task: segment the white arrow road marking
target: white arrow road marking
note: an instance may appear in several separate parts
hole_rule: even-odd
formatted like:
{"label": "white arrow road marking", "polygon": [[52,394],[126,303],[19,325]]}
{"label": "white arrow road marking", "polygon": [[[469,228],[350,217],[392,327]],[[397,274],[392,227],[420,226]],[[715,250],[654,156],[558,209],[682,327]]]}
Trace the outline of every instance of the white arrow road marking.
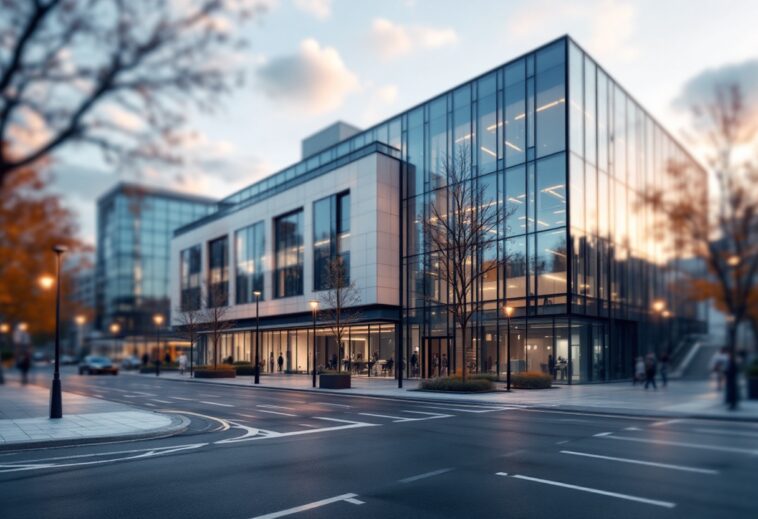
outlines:
{"label": "white arrow road marking", "polygon": [[221,431],[225,431],[230,429],[231,425],[227,420],[220,418],[211,416],[189,411],[167,410],[161,410],[162,413],[187,414],[204,418],[220,423],[220,427],[211,432]]}
{"label": "white arrow road marking", "polygon": [[357,499],[356,500],[357,494],[349,493],[299,506],[280,511],[254,517],[253,519],[274,519],[322,507],[331,504],[339,502],[347,502],[356,505],[364,504],[364,502]]}
{"label": "white arrow road marking", "polygon": [[369,423],[338,419],[327,417],[311,417],[314,419],[346,424],[337,426],[286,432],[280,432],[262,429],[257,429],[259,435],[253,436],[246,436],[228,440],[221,440],[214,442],[218,444],[229,443],[233,443],[243,441],[251,441],[302,435],[351,429],[375,426],[380,426],[380,424]]}

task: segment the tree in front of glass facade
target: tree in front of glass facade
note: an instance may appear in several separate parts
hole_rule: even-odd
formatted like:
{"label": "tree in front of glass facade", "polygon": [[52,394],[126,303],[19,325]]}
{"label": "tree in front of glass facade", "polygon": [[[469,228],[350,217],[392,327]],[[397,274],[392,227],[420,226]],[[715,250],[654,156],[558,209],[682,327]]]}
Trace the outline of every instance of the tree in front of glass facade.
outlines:
{"label": "tree in front of glass facade", "polygon": [[[322,319],[330,330],[341,353],[343,341],[350,325],[358,321],[362,315],[354,307],[360,304],[360,295],[354,281],[350,281],[348,273],[342,256],[337,256],[328,262],[324,269],[324,279],[327,289],[320,294],[320,298],[323,305],[323,310],[321,310]],[[337,369],[340,370],[342,358],[337,361]]]}
{"label": "tree in front of glass facade", "polygon": [[487,196],[486,186],[480,185],[474,173],[469,145],[459,145],[454,153],[442,159],[441,172],[448,182],[447,186],[430,206],[430,211],[423,227],[429,250],[433,256],[433,268],[442,286],[437,294],[425,294],[432,304],[440,304],[446,309],[459,331],[462,342],[461,376],[465,382],[468,354],[470,348],[468,332],[470,321],[482,310],[483,302],[477,293],[484,280],[501,269],[506,262],[503,250],[492,258],[491,250],[497,248],[497,239],[508,212],[505,206]]}
{"label": "tree in front of glass facade", "polygon": [[225,59],[242,47],[242,31],[235,30],[251,17],[259,15],[264,7],[237,0],[149,0],[81,2],[65,0],[11,0],[2,3],[0,51],[0,142],[9,145],[0,149],[0,185],[15,171],[44,159],[69,144],[86,145],[101,150],[106,159],[122,159],[124,166],[137,159],[179,162],[182,158],[175,145],[192,135],[181,131],[186,121],[186,104],[190,102],[203,109],[212,109],[219,101],[219,95],[228,93],[239,85],[240,77],[233,59]]}
{"label": "tree in front of glass facade", "polygon": [[709,198],[707,186],[692,180],[698,177],[692,169],[691,161],[673,161],[668,165],[667,186],[648,194],[649,200],[663,221],[657,223],[674,237],[671,246],[676,250],[702,260],[708,271],[708,277],[693,279],[688,288],[689,295],[701,300],[711,299],[726,312],[729,355],[732,360],[727,371],[726,402],[730,409],[736,409],[738,398],[736,355],[737,331],[742,322],[756,317],[754,308],[758,286],[758,165],[758,157],[751,156],[746,160],[737,157],[756,143],[757,130],[740,88],[732,85],[721,85],[716,87],[712,101],[694,109],[695,127],[708,147],[708,162],[716,181],[715,197]]}
{"label": "tree in front of glass facade", "polygon": [[213,368],[217,370],[219,361],[219,355],[222,337],[225,331],[234,327],[234,322],[227,319],[230,309],[228,305],[228,294],[224,293],[224,285],[220,284],[209,284],[207,288],[206,293],[201,320],[204,324],[204,328],[208,333],[208,338],[212,341]]}
{"label": "tree in front of glass facade", "polygon": [[204,328],[203,319],[205,311],[199,308],[187,307],[179,307],[174,312],[174,319],[173,334],[183,339],[190,343],[190,354],[189,358],[190,366],[190,376],[192,376],[194,364],[194,359],[195,347],[200,331]]}

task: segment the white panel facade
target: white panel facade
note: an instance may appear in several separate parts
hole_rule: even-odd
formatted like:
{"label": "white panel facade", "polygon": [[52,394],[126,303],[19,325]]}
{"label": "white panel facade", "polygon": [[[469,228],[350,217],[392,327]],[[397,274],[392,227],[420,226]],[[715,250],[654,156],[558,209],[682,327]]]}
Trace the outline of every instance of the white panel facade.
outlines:
{"label": "white panel facade", "polygon": [[[320,292],[313,292],[313,202],[349,189],[350,193],[350,278],[360,292],[360,305],[382,304],[399,305],[399,195],[399,161],[381,154],[372,154],[297,186],[174,237],[171,244],[171,258],[170,289],[172,309],[180,306],[180,251],[199,244],[202,250],[202,279],[205,286],[208,278],[208,242],[226,235],[229,240],[229,297],[230,309],[226,316],[230,321],[255,317],[255,303],[234,305],[236,272],[234,232],[263,220],[265,231],[264,282],[264,298],[260,303],[260,317],[279,316],[310,311],[308,301],[319,298]],[[273,299],[274,248],[274,221],[278,216],[303,208],[303,295]]]}

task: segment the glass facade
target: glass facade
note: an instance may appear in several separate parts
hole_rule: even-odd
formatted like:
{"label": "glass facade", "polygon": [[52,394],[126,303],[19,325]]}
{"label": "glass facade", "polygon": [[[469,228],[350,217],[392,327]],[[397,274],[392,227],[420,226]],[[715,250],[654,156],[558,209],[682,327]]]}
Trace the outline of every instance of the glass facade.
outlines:
{"label": "glass facade", "polygon": [[213,212],[217,207],[215,201],[136,185],[120,184],[99,199],[97,209],[97,244],[95,289],[96,309],[95,327],[106,332],[111,323],[118,322],[124,335],[154,333],[153,315],[158,312],[168,317],[171,307],[169,296],[169,264],[170,242],[175,229]]}
{"label": "glass facade", "polygon": [[201,274],[202,270],[201,257],[201,247],[197,245],[184,250],[180,254],[181,269],[180,276],[180,287],[181,291],[180,296],[181,300],[180,307],[183,311],[198,310],[201,308]]}
{"label": "glass facade", "polygon": [[313,213],[314,283],[314,290],[325,290],[330,288],[328,280],[328,269],[332,261],[338,259],[342,262],[345,279],[345,284],[349,284],[350,262],[349,242],[350,230],[350,195],[348,191],[316,201],[313,205]]}
{"label": "glass facade", "polygon": [[[509,354],[513,371],[548,372],[557,383],[599,382],[630,377],[634,357],[655,348],[671,348],[681,334],[704,329],[693,304],[678,299],[669,287],[681,260],[671,250],[672,237],[658,237],[650,229],[657,216],[643,201],[648,189],[665,187],[665,172],[670,161],[695,161],[631,97],[569,38],[561,38],[352,137],[228,197],[225,202],[238,205],[353,155],[375,142],[392,148],[401,162],[400,319],[396,322],[357,326],[349,344],[335,345],[317,331],[318,366],[372,359],[372,346],[358,346],[364,340],[375,345],[371,329],[397,326],[396,334],[378,339],[380,345],[400,340],[405,376],[431,376],[459,372],[464,362],[472,371],[504,375]],[[463,152],[472,170],[471,181],[484,204],[495,204],[502,221],[469,267],[487,272],[471,290],[471,304],[477,307],[467,335],[469,343],[463,356],[463,336],[450,319],[448,285],[441,275],[440,254],[428,241],[423,227],[435,208],[443,214],[448,200],[447,167],[452,156]],[[274,223],[274,298],[303,294],[303,210],[278,217]],[[321,274],[326,261],[349,251],[343,240],[349,235],[349,194],[345,205],[338,194],[314,203],[314,289],[325,288]],[[310,332],[292,329],[269,332],[273,355],[287,351],[287,365],[298,371],[314,362],[300,346]],[[665,344],[656,339],[651,301],[663,297],[676,312],[674,332]],[[381,349],[387,363],[397,354]],[[504,306],[514,307],[512,318],[504,316]]]}
{"label": "glass facade", "polygon": [[246,227],[235,232],[236,283],[236,295],[235,300],[236,304],[242,304],[255,302],[254,290],[260,292],[260,300],[265,299],[264,288],[264,278],[263,261],[265,253],[265,233],[263,220],[253,225]]}
{"label": "glass facade", "polygon": [[303,208],[279,217],[274,220],[275,246],[274,298],[295,296],[303,294],[303,249],[304,245],[303,236]]}
{"label": "glass facade", "polygon": [[208,307],[220,307],[229,305],[229,248],[228,237],[224,236],[208,243]]}

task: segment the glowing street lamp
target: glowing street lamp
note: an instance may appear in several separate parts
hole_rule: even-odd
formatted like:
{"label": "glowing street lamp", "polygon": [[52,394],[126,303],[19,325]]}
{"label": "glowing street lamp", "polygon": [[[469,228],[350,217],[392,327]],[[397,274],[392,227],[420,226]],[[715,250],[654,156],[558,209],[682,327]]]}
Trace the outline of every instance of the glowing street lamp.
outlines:
{"label": "glowing street lamp", "polygon": [[161,355],[160,332],[161,326],[164,322],[164,317],[161,313],[156,313],[153,317],[153,321],[156,327],[157,356],[156,361],[156,376],[160,376]]}
{"label": "glowing street lamp", "polygon": [[260,340],[259,327],[259,301],[262,294],[260,290],[254,290],[253,294],[256,300],[256,329],[255,352],[255,358],[254,381],[255,385],[260,383],[260,376],[259,372],[260,368],[259,355],[259,344]]}
{"label": "glowing street lamp", "polygon": [[727,264],[731,267],[735,267],[739,265],[741,261],[739,256],[737,255],[731,255],[727,260]]}
{"label": "glowing street lamp", "polygon": [[657,313],[661,313],[665,310],[666,306],[666,302],[662,299],[658,299],[653,301],[652,305],[652,309]]}
{"label": "glowing street lamp", "polygon": [[38,278],[38,283],[41,288],[45,290],[52,288],[55,283],[55,278],[50,275],[43,275]]}
{"label": "glowing street lamp", "polygon": [[318,300],[310,300],[309,304],[312,311],[313,327],[313,366],[312,385],[315,389],[316,386],[317,366],[317,359],[316,336],[316,316],[319,304]]}
{"label": "glowing street lamp", "polygon": [[511,344],[510,323],[510,319],[514,312],[514,307],[506,305],[503,309],[507,319],[507,358],[506,362],[507,370],[506,380],[507,386],[507,391],[511,391]]}

